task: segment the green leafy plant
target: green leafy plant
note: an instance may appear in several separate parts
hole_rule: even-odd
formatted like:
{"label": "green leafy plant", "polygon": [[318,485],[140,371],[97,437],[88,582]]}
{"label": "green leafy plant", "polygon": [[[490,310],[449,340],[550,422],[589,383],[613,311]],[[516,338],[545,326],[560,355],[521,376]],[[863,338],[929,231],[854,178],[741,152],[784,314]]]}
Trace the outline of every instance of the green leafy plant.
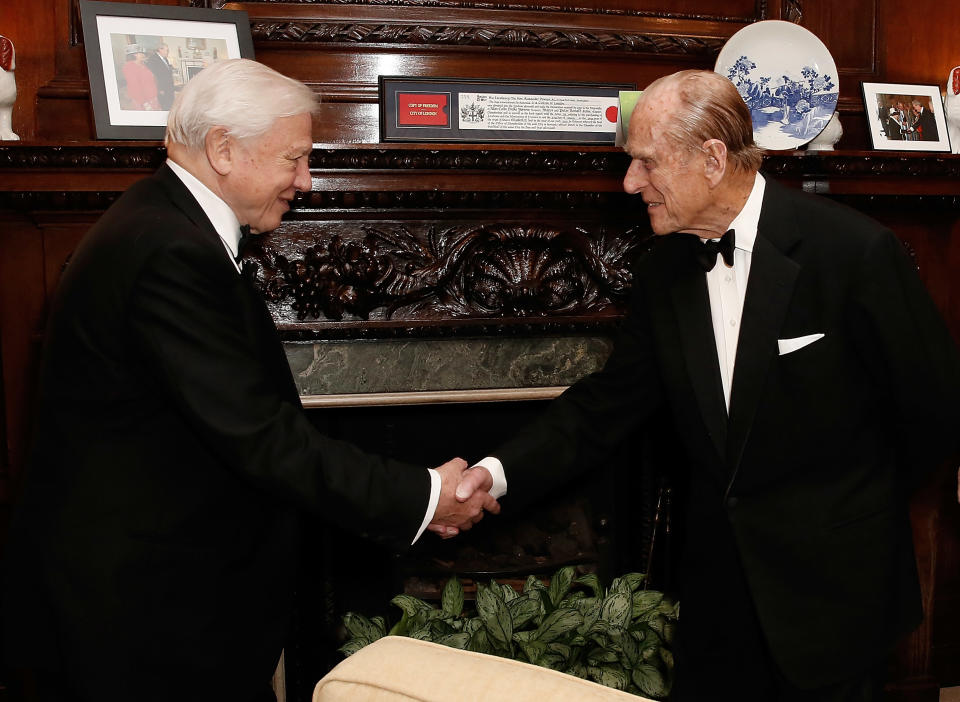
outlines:
{"label": "green leafy plant", "polygon": [[402,618],[388,631],[383,617],[368,618],[349,611],[342,620],[350,638],[339,650],[348,656],[385,635],[400,635],[434,642],[460,649],[502,656],[550,668],[632,693],[662,699],[670,693],[674,660],[670,649],[680,607],[659,592],[642,588],[646,575],[632,572],[615,579],[605,590],[594,573],[575,578],[573,567],[565,567],[556,572],[547,585],[531,574],[520,592],[492,579],[488,585],[477,584],[475,609],[464,610],[464,587],[455,576],[444,585],[439,608],[404,593],[390,601],[402,611]]}

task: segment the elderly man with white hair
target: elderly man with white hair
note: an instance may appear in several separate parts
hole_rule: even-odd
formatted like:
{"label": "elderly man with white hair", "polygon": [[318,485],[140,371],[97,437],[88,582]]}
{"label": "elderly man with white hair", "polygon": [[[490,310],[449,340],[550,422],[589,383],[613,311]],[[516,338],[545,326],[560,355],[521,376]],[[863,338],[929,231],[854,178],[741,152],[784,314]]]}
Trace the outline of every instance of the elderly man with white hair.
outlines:
{"label": "elderly man with white hair", "polygon": [[5,621],[6,664],[31,671],[42,700],[111,701],[228,700],[235,702],[274,699],[269,685],[287,634],[304,511],[310,511],[398,550],[410,545],[431,522],[462,530],[499,505],[487,494],[462,505],[452,496],[466,463],[455,458],[434,471],[375,456],[321,434],[305,416],[279,339],[263,300],[235,263],[241,226],[256,234],[275,229],[298,191],[310,190],[311,117],[317,103],[311,89],[256,62],[242,59],[216,63],[187,84],[170,111],[166,141],[169,159],[154,175],[132,186],[83,238],[63,275],[46,333],[32,462],[9,540]]}

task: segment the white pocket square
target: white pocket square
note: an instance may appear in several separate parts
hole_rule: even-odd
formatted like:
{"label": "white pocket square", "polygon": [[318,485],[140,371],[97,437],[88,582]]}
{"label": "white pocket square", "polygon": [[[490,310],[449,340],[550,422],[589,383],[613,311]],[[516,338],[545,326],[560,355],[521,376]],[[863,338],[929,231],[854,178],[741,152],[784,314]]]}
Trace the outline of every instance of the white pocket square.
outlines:
{"label": "white pocket square", "polygon": [[817,333],[800,337],[778,340],[779,355],[785,355],[794,352],[807,346],[817,341],[826,335],[822,333]]}

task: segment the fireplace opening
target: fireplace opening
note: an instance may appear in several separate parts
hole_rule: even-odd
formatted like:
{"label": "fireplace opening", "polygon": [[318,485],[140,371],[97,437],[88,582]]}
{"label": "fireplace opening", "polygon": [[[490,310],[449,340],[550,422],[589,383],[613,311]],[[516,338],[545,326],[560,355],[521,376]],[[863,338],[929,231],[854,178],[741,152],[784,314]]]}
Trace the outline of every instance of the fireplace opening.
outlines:
{"label": "fireplace opening", "polygon": [[[343,642],[342,617],[348,610],[386,618],[388,629],[402,614],[389,601],[402,591],[428,601],[437,601],[444,581],[455,575],[465,582],[468,596],[476,582],[522,583],[530,573],[546,579],[561,566],[574,565],[582,572],[596,572],[604,583],[625,572],[649,571],[652,587],[665,590],[672,588],[671,495],[666,478],[672,458],[663,448],[664,426],[650,427],[639,446],[624,447],[601,466],[586,468],[576,481],[546,495],[528,510],[511,510],[508,495],[501,500],[502,515],[485,517],[477,526],[453,539],[443,540],[428,532],[407,552],[399,555],[318,519],[310,524],[298,583],[292,636],[285,651],[285,679],[287,700],[309,699],[316,681],[344,657],[336,650]],[[546,408],[547,401],[531,401],[322,408],[308,410],[308,416],[329,435],[355,443],[365,449],[431,468],[457,455],[470,462],[482,458]]]}

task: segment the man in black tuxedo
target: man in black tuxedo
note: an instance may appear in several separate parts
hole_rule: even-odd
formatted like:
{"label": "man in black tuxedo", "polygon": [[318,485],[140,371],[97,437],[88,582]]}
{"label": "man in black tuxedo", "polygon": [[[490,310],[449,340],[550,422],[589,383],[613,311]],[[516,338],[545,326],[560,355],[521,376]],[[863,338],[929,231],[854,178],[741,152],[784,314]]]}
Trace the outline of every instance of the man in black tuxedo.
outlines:
{"label": "man in black tuxedo", "polygon": [[367,454],[351,445],[325,437],[306,418],[272,319],[253,283],[240,273],[235,260],[241,223],[256,234],[277,228],[297,191],[310,190],[311,117],[316,103],[311,89],[251,60],[222,61],[193,78],[170,113],[166,140],[168,161],[156,174],[132,186],[82,239],[62,277],[46,331],[34,454],[8,546],[5,634],[7,663],[35,670],[45,698],[77,701],[266,700],[287,630],[304,512],[310,512],[397,549],[408,547],[431,522],[467,528],[497,502],[484,494],[464,506],[452,496],[466,463],[457,458],[434,471]]}
{"label": "man in black tuxedo", "polygon": [[656,240],[636,267],[632,305],[606,367],[567,390],[528,428],[468,473],[458,490],[467,496],[475,484],[502,495],[509,484],[508,509],[535,500],[548,488],[596,465],[654,416],[667,415],[681,440],[675,483],[684,497],[679,579],[681,608],[674,701],[727,700],[766,702],[880,699],[885,660],[897,639],[920,621],[921,610],[907,503],[910,489],[957,445],[960,363],[956,346],[894,233],[849,208],[781,186],[758,173],[762,157],[754,143],[749,112],[730,81],[713,72],[685,71],[657,80],[642,94],[632,116],[626,150],[633,159],[624,180],[624,190],[644,198]]}
{"label": "man in black tuxedo", "polygon": [[175,97],[175,90],[173,78],[173,68],[169,61],[169,48],[167,44],[161,43],[156,48],[145,60],[145,65],[154,75],[157,87],[158,101],[162,110],[170,110]]}
{"label": "man in black tuxedo", "polygon": [[916,99],[912,101],[912,109],[915,116],[914,130],[918,133],[918,140],[925,141],[937,141],[939,138],[935,116],[930,110],[926,109],[920,101]]}

